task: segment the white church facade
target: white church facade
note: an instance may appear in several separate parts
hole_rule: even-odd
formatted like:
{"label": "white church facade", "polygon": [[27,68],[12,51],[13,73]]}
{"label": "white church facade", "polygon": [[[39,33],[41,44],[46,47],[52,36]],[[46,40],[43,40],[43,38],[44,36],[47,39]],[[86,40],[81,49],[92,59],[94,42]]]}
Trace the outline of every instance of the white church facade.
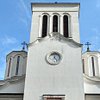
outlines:
{"label": "white church facade", "polygon": [[0,80],[0,100],[55,100],[100,100],[100,52],[94,52],[88,51],[82,54],[82,45],[80,42],[79,21],[80,8],[80,4],[78,3],[60,3],[54,2],[56,3],[32,3],[32,20],[30,38],[30,42],[28,45],[28,54],[27,52],[23,50],[19,51],[13,51],[7,55],[6,60],[6,67],[5,76],[4,80]]}

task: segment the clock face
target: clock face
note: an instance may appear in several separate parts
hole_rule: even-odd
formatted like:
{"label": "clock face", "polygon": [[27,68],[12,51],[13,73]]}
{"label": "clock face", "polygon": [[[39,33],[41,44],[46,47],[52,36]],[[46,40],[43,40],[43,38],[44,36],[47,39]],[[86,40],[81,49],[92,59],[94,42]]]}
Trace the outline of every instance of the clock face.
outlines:
{"label": "clock face", "polygon": [[61,60],[61,54],[57,52],[52,52],[46,56],[48,57],[46,58],[48,63],[52,65],[54,65],[59,64],[59,63]]}

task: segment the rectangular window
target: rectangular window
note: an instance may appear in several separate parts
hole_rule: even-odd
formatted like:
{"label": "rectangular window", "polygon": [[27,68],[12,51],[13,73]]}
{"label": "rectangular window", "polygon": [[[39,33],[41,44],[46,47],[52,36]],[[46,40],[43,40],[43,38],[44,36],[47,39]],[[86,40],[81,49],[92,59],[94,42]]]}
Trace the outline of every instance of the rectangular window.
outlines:
{"label": "rectangular window", "polygon": [[57,98],[53,97],[49,97],[49,98],[46,99],[49,100],[62,100],[62,98],[61,98],[57,97],[59,98],[55,97]]}
{"label": "rectangular window", "polygon": [[43,95],[43,100],[64,100],[65,99],[65,95]]}

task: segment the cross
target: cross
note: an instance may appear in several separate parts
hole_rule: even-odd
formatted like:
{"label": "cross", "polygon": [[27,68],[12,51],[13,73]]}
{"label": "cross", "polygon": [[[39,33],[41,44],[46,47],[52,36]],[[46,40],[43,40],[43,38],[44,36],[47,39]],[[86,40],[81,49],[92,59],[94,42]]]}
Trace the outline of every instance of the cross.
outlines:
{"label": "cross", "polygon": [[22,44],[21,42],[22,47],[23,45],[22,50],[24,51],[26,46],[27,49],[28,47],[28,45],[24,40]]}
{"label": "cross", "polygon": [[92,45],[88,42],[87,41],[85,45],[87,45],[87,52],[89,52],[90,51],[89,46]]}
{"label": "cross", "polygon": [[54,3],[57,4],[57,2]]}

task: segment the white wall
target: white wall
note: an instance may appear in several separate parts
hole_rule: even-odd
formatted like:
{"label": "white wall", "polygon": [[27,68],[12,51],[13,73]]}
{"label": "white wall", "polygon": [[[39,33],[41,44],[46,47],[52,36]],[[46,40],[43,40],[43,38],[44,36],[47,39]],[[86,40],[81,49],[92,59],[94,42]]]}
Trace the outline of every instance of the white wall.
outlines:
{"label": "white wall", "polygon": [[[82,54],[82,59],[84,59],[84,64],[85,74],[91,77],[96,77],[100,77],[100,60],[99,62],[100,58],[100,53],[98,52],[84,52],[86,53]],[[93,74],[92,59],[91,60],[92,56],[94,59],[94,67],[95,71],[94,69],[95,72],[95,76]]]}
{"label": "white wall", "polygon": [[[17,76],[21,76],[26,74],[26,69],[27,57],[27,53],[24,51],[13,51],[7,55],[6,62],[6,68],[5,75],[5,79],[12,78],[10,77],[16,76],[16,71],[17,63],[17,57],[20,56],[19,66],[18,71],[18,75]],[[10,57],[11,59],[11,63],[9,76],[7,76],[8,72],[9,64]]]}
{"label": "white wall", "polygon": [[43,4],[37,5],[38,4],[33,4],[32,7],[32,19],[31,30],[30,39],[30,43],[36,40],[37,38],[38,36],[39,38],[41,31],[42,33],[41,29],[42,25],[41,26],[42,22],[41,19],[43,14],[45,14],[45,13],[49,15],[49,23],[50,21],[49,29],[48,33],[51,33],[52,31],[52,18],[54,14],[58,14],[60,16],[59,19],[60,17],[59,22],[60,20],[59,24],[60,28],[59,27],[60,33],[61,34],[62,34],[63,26],[63,20],[62,18],[64,14],[68,14],[70,15],[69,19],[70,17],[69,25],[70,29],[69,27],[69,37],[70,35],[73,39],[75,41],[79,43],[80,42],[79,23],[79,18],[78,20],[79,14],[79,4],[69,4],[71,5],[67,4],[60,4],[52,5],[54,4],[49,5],[51,4],[45,4],[47,5]]}
{"label": "white wall", "polygon": [[[69,99],[70,100],[83,100],[84,93],[83,92],[83,82],[81,58],[81,48],[70,42],[68,42],[62,43],[52,38],[53,39],[44,39],[44,41],[34,44],[29,47],[28,58],[27,70],[26,75],[26,79],[24,95],[24,100],[33,100],[33,99],[37,100],[41,99],[41,96],[45,94],[52,94],[54,95],[59,94],[57,95],[64,94],[65,96],[65,100]],[[60,63],[60,64],[54,66],[47,63],[45,59],[47,54],[53,51],[56,51],[60,53],[62,55],[62,59]]]}
{"label": "white wall", "polygon": [[23,93],[24,89],[24,85],[25,83],[24,78],[23,78],[19,80],[18,79],[17,77],[14,81],[14,79],[10,79],[9,81],[7,80],[4,82],[0,81],[0,94],[9,94],[13,93],[11,94],[18,93],[16,94]]}

